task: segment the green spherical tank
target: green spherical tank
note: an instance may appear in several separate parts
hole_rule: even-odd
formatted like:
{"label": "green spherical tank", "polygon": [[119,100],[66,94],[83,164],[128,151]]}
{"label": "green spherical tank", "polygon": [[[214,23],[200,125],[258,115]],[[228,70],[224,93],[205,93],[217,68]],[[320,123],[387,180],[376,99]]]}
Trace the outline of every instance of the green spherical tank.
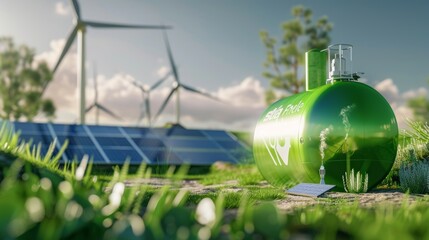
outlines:
{"label": "green spherical tank", "polygon": [[319,172],[323,162],[325,170],[324,180],[326,184],[336,185],[338,190],[344,189],[342,176],[351,169],[368,174],[368,189],[373,188],[383,180],[391,170],[396,157],[398,136],[398,128],[395,116],[389,104],[378,92],[368,85],[354,81],[332,81],[334,82],[280,100],[269,106],[262,114],[255,129],[253,150],[256,163],[262,175],[273,185],[284,185],[291,180],[299,182],[319,183],[321,178]]}
{"label": "green spherical tank", "polygon": [[319,170],[322,164],[322,157],[326,173],[325,178],[326,184],[333,184],[342,189],[342,176],[348,169],[368,173],[368,187],[372,188],[382,181],[390,171],[395,160],[397,147],[398,129],[394,113],[385,99],[374,89],[362,83],[356,82],[337,82],[331,85],[326,85],[309,92],[298,94],[278,101],[270,106],[261,116],[255,130],[253,149],[256,163],[262,175],[271,183],[275,185],[284,185],[290,180],[316,183],[320,181]]}

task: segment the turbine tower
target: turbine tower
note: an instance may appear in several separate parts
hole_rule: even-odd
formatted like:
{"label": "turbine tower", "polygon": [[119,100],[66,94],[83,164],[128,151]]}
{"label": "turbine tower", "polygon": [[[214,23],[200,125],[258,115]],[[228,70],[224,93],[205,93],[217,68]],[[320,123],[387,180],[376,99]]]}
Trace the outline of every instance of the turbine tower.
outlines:
{"label": "turbine tower", "polygon": [[196,93],[213,99],[218,101],[222,101],[220,99],[210,94],[196,89],[188,85],[182,83],[180,80],[176,65],[174,61],[171,49],[166,31],[163,31],[163,35],[166,48],[172,73],[174,78],[173,87],[165,100],[161,106],[154,119],[155,122],[159,116],[165,108],[174,93],[176,93],[176,123],[180,125],[180,114],[181,116],[180,107],[180,88],[182,88],[188,91]]}
{"label": "turbine tower", "polygon": [[97,126],[99,123],[99,112],[100,110],[104,112],[114,118],[118,120],[122,120],[120,117],[105,107],[98,102],[98,80],[97,76],[98,77],[95,64],[94,65],[94,92],[95,90],[94,99],[94,103],[85,110],[85,114],[86,113],[90,112],[94,107],[95,109],[95,122]]}
{"label": "turbine tower", "polygon": [[138,88],[142,93],[142,102],[140,106],[140,114],[136,125],[138,126],[145,116],[146,116],[148,126],[151,127],[151,121],[150,98],[150,92],[160,86],[164,81],[168,79],[168,78],[171,74],[171,72],[168,72],[165,76],[156,82],[156,83],[149,87],[135,80],[132,81],[132,84]]}
{"label": "turbine tower", "polygon": [[91,21],[83,20],[81,17],[80,8],[77,0],[70,0],[73,6],[75,18],[74,19],[74,26],[68,38],[60,56],[52,72],[55,73],[61,62],[64,57],[75,39],[77,34],[78,55],[77,62],[77,76],[78,98],[78,109],[79,107],[78,115],[80,124],[85,124],[85,88],[86,84],[85,71],[85,33],[87,27],[102,28],[118,28],[141,29],[167,29],[172,28],[166,26],[144,25],[136,25],[120,24],[100,22]]}

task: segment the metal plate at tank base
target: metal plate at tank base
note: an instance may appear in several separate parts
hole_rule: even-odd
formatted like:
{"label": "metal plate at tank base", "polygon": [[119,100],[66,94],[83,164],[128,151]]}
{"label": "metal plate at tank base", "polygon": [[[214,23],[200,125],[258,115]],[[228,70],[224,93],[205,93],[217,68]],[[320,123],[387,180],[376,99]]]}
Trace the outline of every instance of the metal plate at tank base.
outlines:
{"label": "metal plate at tank base", "polygon": [[288,194],[295,195],[311,197],[318,197],[327,192],[335,187],[335,185],[316,184],[310,183],[301,183],[293,187],[288,190],[287,191]]}

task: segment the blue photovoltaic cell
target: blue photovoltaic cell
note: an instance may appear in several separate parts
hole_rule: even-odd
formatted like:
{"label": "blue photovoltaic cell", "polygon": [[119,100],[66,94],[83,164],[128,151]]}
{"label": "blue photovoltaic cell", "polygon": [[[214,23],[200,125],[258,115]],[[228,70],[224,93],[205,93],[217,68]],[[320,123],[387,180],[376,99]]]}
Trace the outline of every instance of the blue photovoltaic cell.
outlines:
{"label": "blue photovoltaic cell", "polygon": [[163,149],[158,149],[148,148],[146,149],[142,149],[142,151],[149,159],[153,164],[180,164],[183,162],[182,161],[174,152]]}
{"label": "blue photovoltaic cell", "polygon": [[28,134],[21,134],[20,137],[23,140],[25,140],[25,142],[29,142],[30,140],[33,144],[37,144],[40,143],[46,145],[51,145],[49,144],[54,141],[53,140],[50,136],[51,135],[46,135]]}
{"label": "blue photovoltaic cell", "polygon": [[110,146],[131,146],[129,142],[126,138],[122,137],[95,137],[101,147]]}
{"label": "blue photovoltaic cell", "polygon": [[214,130],[204,130],[203,132],[211,138],[216,139],[216,140],[219,139],[232,139],[230,135],[224,131]]}
{"label": "blue photovoltaic cell", "polygon": [[39,124],[35,123],[27,123],[15,122],[14,125],[15,131],[19,131],[22,133],[27,133],[27,134],[31,133],[38,134],[40,133],[40,129]]}
{"label": "blue photovoltaic cell", "polygon": [[52,127],[54,131],[57,136],[62,135],[81,135],[86,136],[87,134],[83,126],[81,125],[75,125],[57,124],[52,124]]}
{"label": "blue photovoltaic cell", "polygon": [[145,148],[147,149],[142,149],[142,151],[148,158],[151,162],[156,162],[161,160],[164,149],[150,148]]}
{"label": "blue photovoltaic cell", "polygon": [[105,154],[108,156],[112,164],[113,163],[120,164],[124,163],[126,159],[129,159],[130,163],[135,164],[140,164],[143,160],[143,159],[135,150],[131,149],[124,150],[114,149],[104,149]]}
{"label": "blue photovoltaic cell", "polygon": [[204,139],[176,139],[170,138],[165,141],[165,142],[168,147],[175,148],[184,148],[205,149],[220,149],[220,146],[215,142],[210,140]]}
{"label": "blue photovoltaic cell", "polygon": [[163,141],[159,139],[151,138],[132,138],[132,139],[137,146],[141,148],[154,148],[165,147],[165,145]]}
{"label": "blue photovoltaic cell", "polygon": [[217,161],[222,161],[234,163],[251,157],[251,152],[227,132],[219,130],[208,130],[186,129],[180,126],[174,126],[170,128],[144,128],[134,127],[104,126],[65,124],[27,123],[13,122],[14,129],[21,132],[21,139],[28,141],[32,139],[33,144],[41,144],[42,153],[46,152],[53,139],[59,139],[54,152],[57,152],[67,138],[69,142],[63,161],[75,158],[80,161],[85,154],[92,156],[95,164],[122,164],[126,159],[130,159],[130,164],[140,164],[143,159],[151,164],[159,165],[176,165],[184,163],[195,165],[209,165]]}
{"label": "blue photovoltaic cell", "polygon": [[167,136],[177,136],[194,137],[204,137],[204,135],[200,132],[202,131],[196,130],[191,130],[178,127],[174,128],[171,129],[173,130],[167,131]]}
{"label": "blue photovoltaic cell", "polygon": [[154,136],[154,134],[147,128],[129,127],[122,127],[122,128],[126,134],[133,138],[135,137]]}
{"label": "blue photovoltaic cell", "polygon": [[103,158],[101,154],[99,152],[95,147],[84,147],[86,148],[79,147],[69,146],[66,150],[65,152],[69,160],[73,160],[75,157],[78,162],[82,159],[85,154],[93,158],[93,163],[96,164],[106,164],[106,162]]}
{"label": "blue photovoltaic cell", "polygon": [[123,137],[122,133],[120,132],[119,127],[109,126],[88,126],[88,128],[93,135],[96,136],[121,136]]}
{"label": "blue photovoltaic cell", "polygon": [[59,140],[60,144],[63,144],[67,138],[68,142],[68,145],[71,146],[75,145],[76,146],[93,146],[93,142],[92,141],[89,137],[85,136],[74,136],[70,135],[72,136],[58,136],[57,139]]}

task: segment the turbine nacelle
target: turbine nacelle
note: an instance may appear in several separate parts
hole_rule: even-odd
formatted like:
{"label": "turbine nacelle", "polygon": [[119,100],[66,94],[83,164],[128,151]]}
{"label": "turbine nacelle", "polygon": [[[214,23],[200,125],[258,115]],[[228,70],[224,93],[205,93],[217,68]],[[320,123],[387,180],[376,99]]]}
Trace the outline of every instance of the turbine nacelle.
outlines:
{"label": "turbine nacelle", "polygon": [[175,89],[179,87],[179,83],[176,81],[172,83],[173,90],[174,89]]}
{"label": "turbine nacelle", "polygon": [[143,84],[142,87],[142,91],[147,92],[145,93],[149,93],[151,91],[151,87],[149,85],[145,84]]}

